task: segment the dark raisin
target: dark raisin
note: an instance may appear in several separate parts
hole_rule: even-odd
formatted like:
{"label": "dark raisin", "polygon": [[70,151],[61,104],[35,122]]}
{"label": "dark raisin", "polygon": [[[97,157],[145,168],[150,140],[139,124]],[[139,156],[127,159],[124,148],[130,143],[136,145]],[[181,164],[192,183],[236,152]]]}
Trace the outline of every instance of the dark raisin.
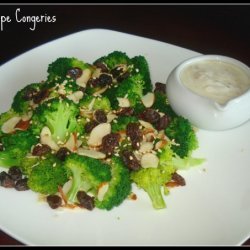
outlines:
{"label": "dark raisin", "polygon": [[61,197],[60,197],[57,195],[51,195],[47,196],[47,201],[49,205],[52,209],[55,209],[61,206],[62,205],[62,201]]}
{"label": "dark raisin", "polygon": [[49,90],[47,89],[42,89],[33,96],[33,101],[35,104],[39,104],[40,103],[49,96]]}
{"label": "dark raisin", "polygon": [[102,138],[102,153],[103,151],[106,155],[107,154],[111,155],[115,149],[119,144],[120,136],[120,134],[116,133],[111,133],[107,135]]}
{"label": "dark raisin", "polygon": [[39,144],[35,146],[32,151],[32,155],[37,156],[42,156],[50,152],[51,152],[51,148],[48,145],[44,144]]}
{"label": "dark raisin", "polygon": [[108,74],[101,74],[98,79],[98,84],[100,87],[104,87],[108,85],[111,85],[113,81],[112,76]]}
{"label": "dark raisin", "polygon": [[128,71],[127,71],[121,75],[117,77],[117,82],[121,82],[126,79],[130,76],[130,72]]}
{"label": "dark raisin", "polygon": [[82,74],[83,73],[82,69],[79,68],[79,67],[76,67],[72,68],[67,71],[67,75],[74,79],[75,79],[79,78]]}
{"label": "dark raisin", "polygon": [[167,115],[165,115],[161,117],[155,125],[155,126],[158,131],[163,130],[166,128],[167,128],[167,127],[169,123],[169,119]]}
{"label": "dark raisin", "polygon": [[124,150],[121,154],[121,156],[122,160],[127,167],[131,170],[138,170],[140,168],[140,164],[139,162],[132,151],[128,150]]}
{"label": "dark raisin", "polygon": [[106,65],[103,63],[99,61],[95,62],[94,65],[98,68],[100,68],[102,72],[108,73],[109,71]]}
{"label": "dark raisin", "polygon": [[155,85],[154,93],[155,91],[155,93],[158,92],[165,94],[166,94],[166,84],[158,82],[156,82]]}
{"label": "dark raisin", "polygon": [[97,123],[94,119],[93,121],[91,121],[85,124],[84,128],[86,133],[90,133],[94,127],[96,127],[98,125],[98,121]]}
{"label": "dark raisin", "polygon": [[99,123],[106,123],[107,121],[107,117],[104,111],[100,109],[99,109],[95,111],[94,114],[94,120]]}
{"label": "dark raisin", "polygon": [[177,183],[177,184],[181,186],[185,186],[186,184],[185,180],[182,176],[175,172],[172,176],[172,180]]}
{"label": "dark raisin", "polygon": [[32,100],[34,96],[38,93],[38,91],[34,89],[28,89],[24,92],[23,97],[23,99],[26,101]]}
{"label": "dark raisin", "polygon": [[94,197],[89,196],[86,192],[82,191],[78,191],[77,196],[78,202],[79,200],[80,206],[81,206],[89,210],[93,210],[94,208]]}
{"label": "dark raisin", "polygon": [[148,108],[143,111],[143,112],[139,114],[139,118],[152,124],[154,124],[158,122],[160,118],[160,114],[155,110],[150,108]]}
{"label": "dark raisin", "polygon": [[132,116],[134,113],[134,109],[131,107],[126,107],[119,109],[116,113],[117,115],[122,116]]}
{"label": "dark raisin", "polygon": [[15,189],[18,191],[24,191],[29,190],[28,182],[28,178],[23,178],[25,179],[21,179],[17,181],[15,185]]}
{"label": "dark raisin", "polygon": [[126,128],[126,134],[129,138],[130,136],[131,141],[135,140],[136,141],[141,141],[142,139],[142,131],[140,129],[140,124],[138,123],[129,123]]}
{"label": "dark raisin", "polygon": [[10,175],[3,171],[3,172],[0,173],[0,185],[6,188],[13,188],[15,186],[15,182],[11,177]]}
{"label": "dark raisin", "polygon": [[57,151],[56,156],[57,158],[62,161],[66,161],[65,160],[67,156],[68,155],[70,154],[70,150],[69,149],[65,147],[62,147]]}
{"label": "dark raisin", "polygon": [[116,78],[120,76],[122,74],[123,74],[124,69],[122,68],[124,67],[118,66],[114,68],[110,71],[110,72],[114,78]]}
{"label": "dark raisin", "polygon": [[22,177],[22,173],[20,169],[21,168],[19,168],[15,166],[11,167],[10,167],[8,171],[8,173],[14,181],[20,180]]}

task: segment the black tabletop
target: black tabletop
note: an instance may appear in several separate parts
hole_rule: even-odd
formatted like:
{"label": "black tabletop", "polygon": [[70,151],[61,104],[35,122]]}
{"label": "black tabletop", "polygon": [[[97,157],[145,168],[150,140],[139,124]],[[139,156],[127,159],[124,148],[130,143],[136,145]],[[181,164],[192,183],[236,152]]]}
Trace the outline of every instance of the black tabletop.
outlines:
{"label": "black tabletop", "polygon": [[[0,65],[20,54],[28,50],[51,40],[82,30],[94,28],[104,28],[129,33],[162,41],[206,54],[219,54],[233,57],[245,63],[250,67],[250,5],[221,5],[189,4],[185,5],[163,4],[132,5],[126,4],[106,4],[58,5],[0,5],[0,14],[1,18],[0,29]],[[22,244],[0,230],[0,245],[22,245]],[[46,16],[42,22],[24,22],[23,16],[40,16]],[[249,239],[244,245],[250,244]]]}

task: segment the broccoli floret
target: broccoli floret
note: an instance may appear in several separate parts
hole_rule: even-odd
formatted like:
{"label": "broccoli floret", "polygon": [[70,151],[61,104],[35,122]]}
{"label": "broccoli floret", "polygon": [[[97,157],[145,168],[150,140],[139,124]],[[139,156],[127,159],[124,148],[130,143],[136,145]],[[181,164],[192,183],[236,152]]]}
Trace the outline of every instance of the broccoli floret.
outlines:
{"label": "broccoli floret", "polygon": [[16,112],[21,114],[29,112],[30,102],[32,100],[36,93],[38,93],[43,85],[44,84],[38,83],[33,83],[26,86],[17,92],[13,100],[12,105],[12,109]]}
{"label": "broccoli floret", "polygon": [[126,168],[120,158],[113,156],[111,162],[111,169],[112,177],[107,191],[104,195],[103,199],[101,201],[97,199],[96,198],[95,204],[97,208],[103,209],[110,210],[116,206],[118,206],[127,198],[131,191],[131,185],[130,174],[128,168]]}
{"label": "broccoli floret", "polygon": [[83,95],[85,96],[81,99],[79,104],[80,108],[82,108],[88,110],[95,110],[100,109],[106,111],[104,112],[109,112],[111,109],[111,105],[109,99],[106,97],[96,97],[88,95]]}
{"label": "broccoli floret", "polygon": [[155,92],[154,94],[155,96],[155,100],[153,105],[152,108],[159,111],[160,112],[164,113],[169,117],[175,117],[177,116],[173,110],[168,102],[167,98],[165,94],[159,92]]}
{"label": "broccoli floret", "polygon": [[144,82],[143,90],[143,94],[145,94],[149,92],[152,92],[152,85],[150,75],[149,66],[147,61],[144,56],[140,56],[142,55],[138,56],[137,56],[131,59],[134,66],[133,69],[132,74],[139,74],[141,75]]}
{"label": "broccoli floret", "polygon": [[83,70],[87,68],[91,68],[90,65],[83,62],[76,58],[72,57],[73,58],[62,57],[55,60],[55,61],[50,64],[49,64],[47,72],[48,72],[48,80],[51,81],[54,79],[58,79],[66,77],[68,70],[72,68],[77,67]]}
{"label": "broccoli floret", "polygon": [[111,123],[111,128],[112,132],[116,133],[117,132],[122,131],[126,131],[126,128],[129,123],[133,122],[137,122],[138,120],[138,118],[134,116],[119,116],[119,117],[115,119],[115,122],[114,119]]}
{"label": "broccoli floret", "polygon": [[99,63],[104,63],[110,70],[116,67],[116,66],[125,64],[126,65],[130,65],[132,63],[130,58],[128,57],[126,53],[119,51],[113,51],[113,52],[96,60],[94,63],[94,64]]}
{"label": "broccoli floret", "polygon": [[38,164],[40,160],[39,157],[33,156],[27,156],[21,159],[23,160],[20,161],[20,165],[19,166],[21,170],[24,175],[29,176],[32,171],[33,167]]}
{"label": "broccoli floret", "polygon": [[54,194],[58,192],[58,186],[62,186],[66,183],[68,179],[68,175],[67,171],[63,166],[60,160],[57,159],[54,155],[50,155],[49,157],[45,159],[40,161],[39,164],[35,165],[32,169],[31,173],[29,174],[28,183],[29,188],[34,191],[45,195]]}
{"label": "broccoli floret", "polygon": [[103,163],[99,160],[92,158],[75,154],[70,154],[66,159],[64,166],[71,171],[72,180],[72,184],[70,190],[66,193],[67,198],[70,203],[76,203],[76,198],[78,191],[92,192],[96,196],[98,188],[102,183],[110,181],[111,177],[111,173],[109,165]]}
{"label": "broccoli floret", "polygon": [[159,158],[159,163],[157,168],[142,168],[137,171],[131,172],[131,179],[135,182],[138,187],[143,189],[149,196],[153,206],[156,209],[161,209],[166,207],[165,201],[164,201],[162,193],[162,189],[166,183],[172,179],[172,175],[176,170],[171,162],[173,153],[169,146],[165,146],[165,147],[158,156]]}
{"label": "broccoli floret", "polygon": [[13,134],[9,134],[3,137],[2,136],[1,142],[3,146],[4,150],[0,152],[0,166],[7,167],[16,166],[20,166],[22,160],[30,150],[32,146],[36,144],[39,140],[29,131],[15,131],[17,132]]}
{"label": "broccoli floret", "polygon": [[194,130],[189,120],[181,116],[177,116],[171,120],[168,126],[165,130],[166,135],[172,140],[173,138],[176,144],[172,144],[172,150],[178,155],[182,158],[183,158],[190,155],[192,151],[198,148],[198,141]]}
{"label": "broccoli floret", "polygon": [[34,113],[32,120],[33,122],[31,128],[35,135],[40,135],[41,130],[45,125],[50,129],[52,138],[56,142],[66,142],[72,132],[76,132],[76,129],[79,128],[77,121],[77,118],[80,112],[78,107],[72,100],[55,98],[46,102],[45,102],[38,107]]}

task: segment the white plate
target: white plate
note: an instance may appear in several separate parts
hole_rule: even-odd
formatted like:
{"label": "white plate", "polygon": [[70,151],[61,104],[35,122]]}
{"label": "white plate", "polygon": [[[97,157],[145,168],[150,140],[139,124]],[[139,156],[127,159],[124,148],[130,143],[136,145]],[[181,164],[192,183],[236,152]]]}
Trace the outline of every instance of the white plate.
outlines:
{"label": "white plate", "polygon": [[[22,192],[0,188],[0,223],[1,229],[22,242],[31,245],[240,245],[246,240],[250,233],[250,121],[241,126],[232,130],[221,132],[211,132],[200,130],[198,134],[200,145],[200,149],[195,152],[195,156],[204,157],[208,160],[202,166],[180,173],[185,177],[187,186],[172,189],[170,195],[166,197],[167,209],[157,211],[153,209],[147,195],[142,191],[134,189],[138,197],[137,201],[126,200],[121,206],[109,212],[96,209],[91,212],[83,210],[71,211],[51,210],[46,203],[39,202],[37,194],[30,191]],[[18,89],[27,84],[45,79],[48,64],[58,57],[66,56],[79,58],[90,63],[97,58],[115,50],[125,51],[130,56],[143,55],[147,58],[149,63],[153,82],[165,82],[169,73],[179,62],[199,54],[195,52],[158,41],[108,30],[96,29],[83,31],[48,43],[19,56],[0,67],[0,112],[6,111],[10,106],[14,95]]]}

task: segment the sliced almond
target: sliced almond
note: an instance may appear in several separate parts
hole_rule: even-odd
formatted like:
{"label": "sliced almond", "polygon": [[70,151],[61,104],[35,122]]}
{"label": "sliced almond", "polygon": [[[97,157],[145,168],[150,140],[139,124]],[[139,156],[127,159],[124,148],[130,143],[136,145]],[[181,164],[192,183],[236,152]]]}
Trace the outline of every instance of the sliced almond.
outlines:
{"label": "sliced almond", "polygon": [[76,84],[84,88],[86,87],[87,83],[90,78],[92,73],[90,69],[86,68],[88,69],[83,70],[83,72],[81,76],[82,77],[80,77],[76,80]]}
{"label": "sliced almond", "polygon": [[47,127],[43,127],[43,128],[40,134],[40,141],[43,145],[44,144],[48,145],[51,149],[56,151],[59,150],[59,147],[56,142],[52,139],[51,134],[51,132],[49,128]]}
{"label": "sliced almond", "polygon": [[102,123],[93,128],[91,132],[87,144],[93,147],[100,146],[102,143],[102,138],[106,135],[111,133],[111,125],[108,123]]}
{"label": "sliced almond", "polygon": [[105,159],[106,157],[107,156],[103,153],[95,150],[89,150],[81,148],[78,148],[77,153],[80,155],[86,156],[91,158],[100,159]]}
{"label": "sliced almond", "polygon": [[101,68],[96,68],[92,75],[92,78],[99,78],[100,74],[101,74],[102,70]]}
{"label": "sliced almond", "polygon": [[155,150],[157,150],[163,148],[167,143],[167,141],[165,140],[162,140],[158,141],[155,145]]}
{"label": "sliced almond", "polygon": [[151,124],[148,122],[141,120],[139,120],[139,123],[144,127],[148,129],[152,129],[150,130],[155,131],[155,129],[152,124]]}
{"label": "sliced almond", "polygon": [[91,111],[93,108],[94,104],[96,100],[96,98],[93,98],[88,106],[88,110]]}
{"label": "sliced almond", "polygon": [[154,104],[155,98],[155,97],[154,93],[150,92],[148,93],[141,98],[141,100],[145,107],[149,108],[150,107]]}
{"label": "sliced almond", "polygon": [[107,122],[110,123],[111,123],[113,119],[117,118],[117,115],[111,112],[110,111],[107,115]]}
{"label": "sliced almond", "polygon": [[5,133],[11,133],[15,131],[15,128],[18,123],[21,119],[21,117],[13,117],[11,118],[5,122],[3,124],[1,128],[2,132]]}
{"label": "sliced almond", "polygon": [[109,184],[108,182],[104,182],[103,184],[102,182],[98,188],[97,198],[100,202],[101,201],[103,200],[105,195],[109,188]]}
{"label": "sliced almond", "polygon": [[139,152],[143,153],[147,153],[151,151],[152,150],[154,146],[152,142],[141,142],[140,149],[139,147]]}
{"label": "sliced almond", "polygon": [[159,159],[155,154],[151,153],[147,153],[143,155],[141,159],[141,166],[144,168],[156,168],[158,167]]}
{"label": "sliced almond", "polygon": [[76,152],[77,148],[77,138],[75,134],[71,133],[69,138],[68,140],[64,145],[64,147],[68,148],[71,152]]}
{"label": "sliced almond", "polygon": [[130,103],[128,98],[123,98],[117,97],[119,107],[130,107]]}
{"label": "sliced almond", "polygon": [[78,91],[74,92],[66,97],[68,98],[68,99],[73,101],[74,103],[78,104],[79,102],[83,97],[83,92],[81,91]]}
{"label": "sliced almond", "polygon": [[98,96],[105,92],[108,88],[108,85],[100,89],[94,93],[93,92],[93,96]]}

